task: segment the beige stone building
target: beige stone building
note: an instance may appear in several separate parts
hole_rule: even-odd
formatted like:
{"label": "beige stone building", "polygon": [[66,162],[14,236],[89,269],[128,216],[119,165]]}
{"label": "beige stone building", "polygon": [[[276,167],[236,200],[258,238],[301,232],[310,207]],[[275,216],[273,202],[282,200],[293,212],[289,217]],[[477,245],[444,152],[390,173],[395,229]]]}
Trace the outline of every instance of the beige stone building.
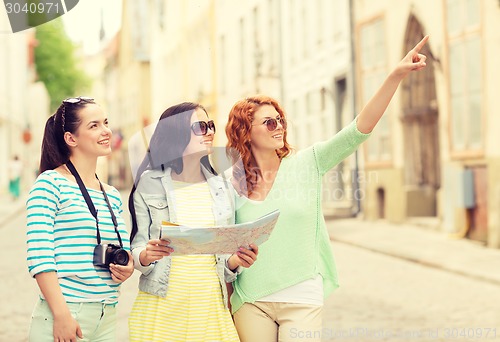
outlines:
{"label": "beige stone building", "polygon": [[141,129],[151,123],[151,72],[150,68],[151,50],[151,31],[150,27],[151,7],[151,2],[123,1],[121,16],[121,29],[115,36],[111,38],[101,52],[103,60],[103,68],[99,87],[102,92],[103,103],[107,111],[114,137],[112,144],[113,152],[108,161],[110,183],[119,188],[130,189],[132,182],[133,165],[137,163],[136,159],[141,158],[135,150],[131,141],[141,134]]}
{"label": "beige stone building", "polygon": [[434,224],[447,232],[485,242],[491,247],[500,247],[500,151],[497,146],[500,118],[496,113],[496,96],[499,87],[500,69],[497,59],[500,48],[500,4],[494,0],[478,0],[404,1],[390,0],[372,1],[354,0],[357,84],[357,101],[359,109],[365,103],[386,75],[415,43],[428,33],[431,39],[422,52],[428,56],[426,70],[411,75],[402,85],[366,147],[364,157],[365,161],[367,197],[363,200],[365,216],[369,219],[384,218],[391,222],[403,222],[418,217],[435,217]]}
{"label": "beige stone building", "polygon": [[[187,1],[161,0],[150,2],[138,12],[129,8],[134,1],[124,1],[123,27],[118,40],[116,59],[116,85],[120,89],[115,108],[123,117],[125,128],[154,123],[165,108],[180,101],[201,102],[216,119],[218,129],[217,144],[225,145],[224,128],[230,108],[237,99],[256,93],[264,93],[275,97],[282,103],[290,118],[290,142],[298,149],[329,137],[351,121],[406,52],[427,33],[432,37],[422,52],[429,56],[426,69],[407,78],[397,92],[386,113],[368,142],[325,178],[324,213],[337,216],[363,214],[367,220],[383,219],[396,223],[408,221],[429,224],[452,234],[486,242],[491,246],[500,247],[500,201],[499,150],[495,148],[495,130],[500,124],[500,117],[494,114],[500,67],[496,61],[500,47],[499,2],[494,0],[434,0],[412,1],[385,0],[377,1],[355,0],[251,0],[240,2],[227,0]],[[136,32],[139,22],[148,22]],[[137,58],[137,52],[142,52],[144,59]],[[126,21],[132,14],[134,21]]]}
{"label": "beige stone building", "polygon": [[214,12],[216,0],[198,1],[159,0],[154,3],[151,20],[151,36],[154,43],[151,47],[152,103],[153,115],[156,121],[161,114],[166,108],[179,102],[190,101],[200,103],[206,107],[210,115],[215,116],[217,111],[216,104],[217,91],[215,81],[216,72],[214,40],[215,20]]}
{"label": "beige stone building", "polygon": [[149,139],[160,116],[166,108],[179,102],[190,101],[200,103],[206,107],[210,115],[215,117],[217,110],[214,56],[213,42],[214,18],[213,11],[215,1],[190,1],[161,0],[147,2],[123,1],[123,13],[122,28],[118,40],[119,47],[116,52],[117,68],[110,68],[109,78],[115,78],[123,100],[129,101],[130,106],[122,103],[120,108],[130,113],[128,128],[124,133],[130,167],[133,173],[144,156]]}
{"label": "beige stone building", "polygon": [[48,94],[44,85],[36,80],[34,60],[34,49],[36,45],[35,36],[35,29],[12,33],[7,15],[4,11],[0,16],[0,164],[0,195],[7,193],[8,185],[8,162],[14,155],[18,156],[24,166],[21,178],[21,187],[23,192],[27,191],[35,178],[39,163],[41,140],[46,121],[49,115],[49,101]]}
{"label": "beige stone building", "polygon": [[[299,0],[254,0],[244,2],[218,1],[216,8],[216,24],[217,76],[219,112],[218,121],[223,127],[227,121],[227,116],[232,106],[237,100],[250,95],[263,94],[276,98],[286,111],[289,119],[288,140],[295,149],[302,149],[317,141],[328,139],[353,119],[352,102],[352,83],[349,5],[347,0],[328,1],[324,0],[303,1]],[[354,198],[353,175],[358,166],[358,155],[354,155],[326,175],[324,183],[323,203],[325,215],[350,216],[357,213],[359,201]]]}

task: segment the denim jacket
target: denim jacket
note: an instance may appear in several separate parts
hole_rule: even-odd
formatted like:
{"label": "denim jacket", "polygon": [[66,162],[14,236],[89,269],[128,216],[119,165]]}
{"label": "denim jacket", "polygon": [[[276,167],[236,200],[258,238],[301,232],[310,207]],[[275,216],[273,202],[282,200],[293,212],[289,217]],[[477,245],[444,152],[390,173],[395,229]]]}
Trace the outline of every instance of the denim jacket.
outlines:
{"label": "denim jacket", "polygon": [[[165,257],[147,266],[142,266],[139,259],[139,255],[145,248],[149,240],[160,238],[161,221],[177,222],[176,207],[176,200],[171,175],[171,169],[167,168],[163,170],[149,170],[143,173],[134,194],[134,202],[138,231],[131,244],[131,248],[135,266],[142,274],[139,281],[139,290],[162,297],[167,295],[171,262],[171,257]],[[213,201],[212,208],[216,225],[226,225],[235,223],[235,210],[234,203],[235,193],[230,182],[219,176],[215,176],[201,167],[209,186]],[[227,260],[230,255],[216,255],[216,269],[222,289],[224,302],[227,308],[227,293],[226,282],[233,282],[240,271],[240,267],[234,272],[227,267]]]}

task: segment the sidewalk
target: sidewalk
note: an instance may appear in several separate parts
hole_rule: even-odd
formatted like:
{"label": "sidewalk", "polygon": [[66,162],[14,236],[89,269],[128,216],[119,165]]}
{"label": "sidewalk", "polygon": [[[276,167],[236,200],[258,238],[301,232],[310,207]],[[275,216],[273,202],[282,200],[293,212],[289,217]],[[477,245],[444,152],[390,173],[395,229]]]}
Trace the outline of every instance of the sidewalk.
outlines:
{"label": "sidewalk", "polygon": [[366,221],[358,219],[336,219],[327,221],[327,227],[331,240],[352,245],[376,252],[418,263],[495,284],[500,286],[500,249],[494,249],[485,247],[476,242],[466,239],[452,239],[444,233],[408,224],[395,225],[382,221]]}
{"label": "sidewalk", "polygon": [[0,229],[15,216],[23,214],[23,212],[25,209],[25,203],[27,198],[27,194],[23,195],[18,199],[14,201],[8,194],[0,194]]}

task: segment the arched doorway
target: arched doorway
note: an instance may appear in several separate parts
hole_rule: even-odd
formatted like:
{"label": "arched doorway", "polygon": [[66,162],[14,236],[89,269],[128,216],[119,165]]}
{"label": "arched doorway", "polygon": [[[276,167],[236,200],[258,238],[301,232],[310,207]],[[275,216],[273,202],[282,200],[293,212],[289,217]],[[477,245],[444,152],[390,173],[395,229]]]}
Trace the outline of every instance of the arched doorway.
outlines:
{"label": "arched doorway", "polygon": [[[425,45],[421,52],[428,57],[426,61],[427,65],[425,69],[415,73],[411,73],[402,83],[402,100],[403,112],[401,118],[404,135],[403,139],[405,156],[404,163],[406,200],[406,216],[436,216],[436,192],[440,185],[440,166],[439,143],[438,114],[434,73],[434,61],[432,60],[429,45]],[[424,36],[423,28],[415,16],[411,15],[408,21],[405,37],[404,54],[416,45]]]}

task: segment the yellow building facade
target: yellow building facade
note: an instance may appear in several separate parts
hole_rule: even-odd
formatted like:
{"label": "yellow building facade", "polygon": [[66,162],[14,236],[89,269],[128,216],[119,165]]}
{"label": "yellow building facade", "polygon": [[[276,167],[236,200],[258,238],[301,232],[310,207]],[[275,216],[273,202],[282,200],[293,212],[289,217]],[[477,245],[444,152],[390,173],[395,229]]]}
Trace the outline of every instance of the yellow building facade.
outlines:
{"label": "yellow building facade", "polygon": [[497,19],[500,12],[500,4],[494,0],[397,1],[389,0],[372,2],[353,0],[355,17],[357,88],[357,102],[359,109],[363,106],[386,75],[415,43],[428,34],[431,38],[422,52],[428,56],[426,70],[409,77],[402,84],[372,137],[366,144],[364,157],[366,174],[370,176],[365,183],[366,197],[363,202],[365,215],[368,219],[384,219],[397,223],[421,217],[435,217],[433,225],[448,233],[481,241],[492,247],[500,247],[500,191],[499,156],[496,135],[500,121],[495,109],[495,98],[499,84],[500,68],[497,62],[499,50],[500,23]]}

